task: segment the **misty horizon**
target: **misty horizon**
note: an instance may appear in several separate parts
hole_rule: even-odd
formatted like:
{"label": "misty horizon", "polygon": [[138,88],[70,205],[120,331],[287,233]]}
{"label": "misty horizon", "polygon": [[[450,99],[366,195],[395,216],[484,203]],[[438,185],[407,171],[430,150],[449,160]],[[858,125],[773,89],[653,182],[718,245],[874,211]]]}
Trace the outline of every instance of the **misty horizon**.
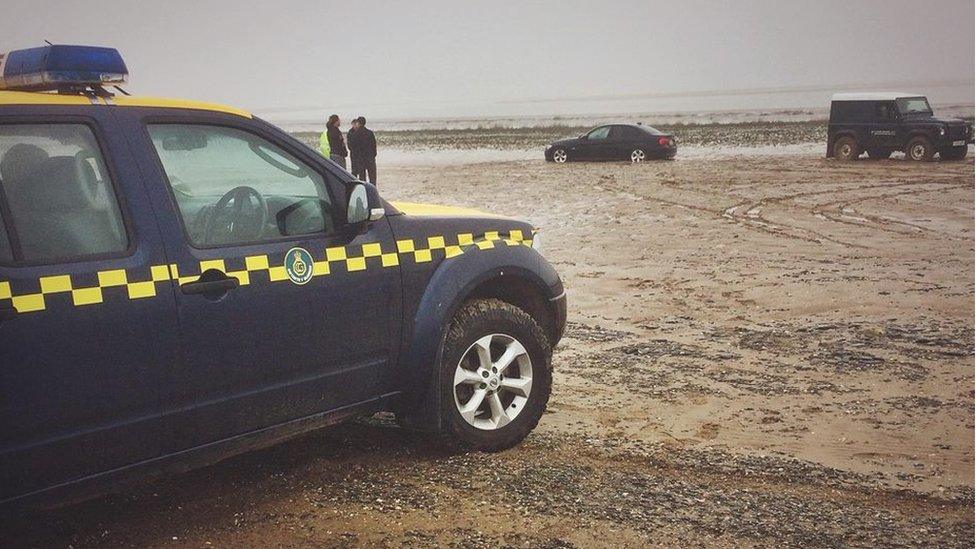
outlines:
{"label": "misty horizon", "polygon": [[112,46],[120,49],[132,75],[127,90],[134,94],[179,97],[236,105],[273,120],[318,119],[335,112],[346,118],[363,114],[375,119],[565,115],[825,107],[833,91],[878,89],[927,94],[934,104],[973,104],[973,3],[965,0],[946,0],[933,9],[908,1],[787,3],[764,0],[726,4],[701,0],[676,5],[626,1],[597,5],[569,0],[554,5],[499,1],[478,7],[447,2],[353,4],[301,1],[280,6],[259,2],[171,2],[162,7],[113,3],[110,10],[45,2],[10,0],[0,23],[0,51],[36,46],[44,41]]}

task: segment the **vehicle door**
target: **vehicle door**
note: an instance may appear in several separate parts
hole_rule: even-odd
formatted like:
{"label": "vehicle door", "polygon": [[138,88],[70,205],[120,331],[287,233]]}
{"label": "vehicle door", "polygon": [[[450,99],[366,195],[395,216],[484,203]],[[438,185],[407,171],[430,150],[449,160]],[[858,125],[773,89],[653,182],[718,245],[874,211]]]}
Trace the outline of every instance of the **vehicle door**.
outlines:
{"label": "vehicle door", "polygon": [[605,160],[612,157],[612,151],[609,138],[610,132],[612,126],[607,125],[596,128],[586,134],[586,139],[582,142],[581,147],[583,154],[581,158],[588,160]]}
{"label": "vehicle door", "polygon": [[904,137],[897,107],[895,101],[879,101],[874,104],[872,116],[872,121],[868,138],[865,148],[899,148]]}
{"label": "vehicle door", "polygon": [[184,114],[131,114],[132,134],[142,136],[133,146],[140,150],[171,264],[171,273],[180,288],[176,293],[182,358],[174,373],[183,386],[163,396],[172,407],[172,434],[164,442],[164,451],[183,449],[357,404],[390,390],[395,383],[388,375],[399,337],[401,297],[399,269],[393,236],[387,220],[352,227],[345,220],[349,176],[303,145],[266,124],[239,116],[178,111]]}
{"label": "vehicle door", "polygon": [[161,240],[142,182],[108,107],[18,108],[18,116],[0,115],[0,501],[155,457],[159,454],[160,393],[164,391],[177,358],[176,308]]}
{"label": "vehicle door", "polygon": [[645,155],[649,157],[651,152],[646,144],[641,141],[644,136],[643,130],[629,126],[617,125],[612,128],[610,134],[610,138],[613,148],[613,155],[614,159],[625,160],[631,160],[631,153],[637,148],[643,148]]}

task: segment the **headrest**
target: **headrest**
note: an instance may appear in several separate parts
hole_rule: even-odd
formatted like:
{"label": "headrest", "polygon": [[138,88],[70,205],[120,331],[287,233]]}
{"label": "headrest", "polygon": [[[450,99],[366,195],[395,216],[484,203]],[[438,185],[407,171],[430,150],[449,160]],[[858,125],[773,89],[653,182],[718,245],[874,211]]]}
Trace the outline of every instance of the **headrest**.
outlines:
{"label": "headrest", "polygon": [[26,193],[29,200],[29,208],[35,212],[47,212],[54,213],[81,210],[90,210],[95,208],[95,194],[98,189],[91,166],[84,161],[74,156],[59,156],[49,158],[45,163],[40,175],[34,179]]}
{"label": "headrest", "polygon": [[44,163],[48,160],[49,156],[45,150],[36,145],[20,143],[10,148],[3,156],[0,162],[0,178],[8,190],[39,174]]}

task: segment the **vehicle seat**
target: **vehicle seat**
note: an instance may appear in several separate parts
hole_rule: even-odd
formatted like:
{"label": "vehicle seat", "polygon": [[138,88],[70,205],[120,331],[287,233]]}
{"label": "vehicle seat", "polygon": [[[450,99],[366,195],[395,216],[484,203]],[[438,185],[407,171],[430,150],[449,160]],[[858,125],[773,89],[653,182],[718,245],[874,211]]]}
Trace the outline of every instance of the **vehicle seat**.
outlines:
{"label": "vehicle seat", "polygon": [[17,174],[25,176],[9,186],[8,196],[19,238],[26,261],[98,254],[120,250],[121,230],[105,196],[101,196],[105,191],[88,162],[77,156],[49,157],[34,174]]}
{"label": "vehicle seat", "polygon": [[[13,146],[0,159],[0,188],[15,218],[22,218],[26,217],[27,190],[32,186],[34,181],[44,168],[49,156],[45,150],[36,145],[20,143]],[[11,219],[7,221],[14,224],[16,219]]]}

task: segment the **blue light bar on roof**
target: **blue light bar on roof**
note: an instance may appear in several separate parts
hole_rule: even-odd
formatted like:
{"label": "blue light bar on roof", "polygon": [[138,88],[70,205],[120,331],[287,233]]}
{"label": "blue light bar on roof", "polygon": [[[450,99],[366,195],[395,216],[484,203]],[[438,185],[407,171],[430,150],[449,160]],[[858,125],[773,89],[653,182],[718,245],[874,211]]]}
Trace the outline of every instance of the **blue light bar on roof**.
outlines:
{"label": "blue light bar on roof", "polygon": [[0,53],[0,90],[47,91],[73,89],[102,85],[116,85],[126,82],[128,72],[122,57],[115,48],[69,45],[51,45],[42,47],[11,51],[5,54]]}

